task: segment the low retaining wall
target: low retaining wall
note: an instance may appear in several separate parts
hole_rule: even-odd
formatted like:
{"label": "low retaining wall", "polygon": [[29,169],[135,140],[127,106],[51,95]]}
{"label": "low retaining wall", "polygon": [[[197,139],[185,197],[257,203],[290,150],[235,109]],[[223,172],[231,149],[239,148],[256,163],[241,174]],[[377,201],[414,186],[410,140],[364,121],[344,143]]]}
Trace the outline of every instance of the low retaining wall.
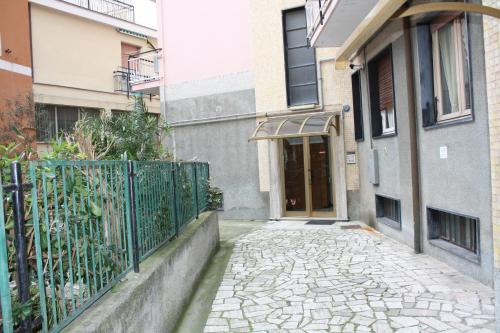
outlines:
{"label": "low retaining wall", "polygon": [[93,305],[63,331],[67,333],[122,332],[172,332],[191,296],[206,265],[218,248],[219,242],[219,231],[217,214],[213,212],[208,212],[200,215],[199,219],[190,223],[178,238],[146,259],[140,266],[140,273],[136,274],[132,272],[125,276],[124,281],[120,283]]}

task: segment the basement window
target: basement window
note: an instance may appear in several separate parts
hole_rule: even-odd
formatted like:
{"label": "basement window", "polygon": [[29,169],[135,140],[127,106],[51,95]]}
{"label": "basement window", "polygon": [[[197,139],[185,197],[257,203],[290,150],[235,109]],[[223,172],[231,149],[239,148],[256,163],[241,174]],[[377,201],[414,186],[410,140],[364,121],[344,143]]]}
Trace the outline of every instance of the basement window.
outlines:
{"label": "basement window", "polygon": [[392,54],[392,48],[388,47],[368,63],[370,96],[372,120],[372,136],[377,137],[396,134],[396,122],[393,73]]}
{"label": "basement window", "polygon": [[376,195],[376,213],[377,221],[387,225],[396,229],[401,229],[401,207],[400,200],[394,199],[386,196]]}
{"label": "basement window", "polygon": [[433,208],[428,208],[427,212],[429,232],[429,239],[431,244],[435,245],[474,262],[479,262],[479,219],[477,218]]}

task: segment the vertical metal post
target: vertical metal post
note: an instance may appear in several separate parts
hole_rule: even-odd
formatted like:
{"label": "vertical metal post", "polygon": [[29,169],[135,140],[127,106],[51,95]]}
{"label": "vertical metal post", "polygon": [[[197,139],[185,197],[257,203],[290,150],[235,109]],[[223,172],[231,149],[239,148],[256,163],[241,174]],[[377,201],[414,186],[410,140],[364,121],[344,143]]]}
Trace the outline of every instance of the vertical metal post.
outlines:
{"label": "vertical metal post", "polygon": [[130,80],[131,79],[130,74],[130,61],[131,57],[129,54],[127,61],[127,83],[126,81],[127,89],[127,98],[131,97],[130,96],[131,85]]}
{"label": "vertical metal post", "polygon": [[136,208],[135,192],[134,179],[135,175],[134,170],[134,166],[132,161],[128,161],[128,178],[129,186],[130,208],[131,222],[132,244],[133,267],[135,273],[139,273],[139,257],[138,234]]}
{"label": "vertical metal post", "polygon": [[[14,187],[12,194],[15,238],[16,260],[16,266],[18,274],[18,290],[20,301],[23,304],[30,300],[30,292],[29,275],[27,259],[27,253],[25,233],[24,197],[23,189],[21,165],[17,160],[11,164],[11,176]],[[22,332],[28,333],[32,333],[32,327],[31,318],[28,318],[21,321],[20,327]]]}
{"label": "vertical metal post", "polygon": [[197,172],[197,162],[194,162],[194,174],[195,192],[195,196],[196,214],[196,219],[200,218],[199,217],[199,204],[198,189],[199,191]]}
{"label": "vertical metal post", "polygon": [[172,164],[172,177],[173,191],[173,195],[174,215],[175,233],[176,237],[177,237],[179,233],[179,229],[178,212],[177,204],[176,175],[176,166],[174,161]]}
{"label": "vertical metal post", "polygon": [[322,7],[321,0],[318,1],[319,5],[320,17],[320,21],[321,25],[323,25],[324,17]]}

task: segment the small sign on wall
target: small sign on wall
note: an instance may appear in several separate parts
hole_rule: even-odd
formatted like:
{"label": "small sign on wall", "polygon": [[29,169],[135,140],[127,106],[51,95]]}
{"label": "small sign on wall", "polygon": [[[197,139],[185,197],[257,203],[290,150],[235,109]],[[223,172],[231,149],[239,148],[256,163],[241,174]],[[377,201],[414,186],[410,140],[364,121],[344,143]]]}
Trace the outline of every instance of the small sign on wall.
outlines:
{"label": "small sign on wall", "polygon": [[447,146],[441,146],[439,151],[440,153],[440,159],[447,159],[448,157],[448,151]]}
{"label": "small sign on wall", "polygon": [[356,153],[354,152],[348,152],[346,155],[346,164],[356,164]]}

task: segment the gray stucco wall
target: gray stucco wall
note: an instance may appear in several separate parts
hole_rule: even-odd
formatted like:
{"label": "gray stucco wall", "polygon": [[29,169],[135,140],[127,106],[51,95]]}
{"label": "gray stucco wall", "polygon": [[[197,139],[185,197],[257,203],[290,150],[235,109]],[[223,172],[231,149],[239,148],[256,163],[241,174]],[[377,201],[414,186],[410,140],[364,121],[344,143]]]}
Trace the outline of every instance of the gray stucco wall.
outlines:
{"label": "gray stucco wall", "polygon": [[186,160],[196,159],[210,162],[210,169],[213,185],[223,190],[224,194],[224,211],[220,213],[223,219],[252,219],[263,220],[269,217],[269,197],[267,192],[260,192],[259,183],[257,148],[256,142],[247,142],[256,126],[255,118],[250,115],[255,113],[255,98],[254,89],[241,91],[231,92],[176,100],[167,102],[167,113],[169,122],[176,122],[197,119],[212,119],[216,117],[226,117],[232,115],[246,116],[246,119],[222,120],[210,123],[196,123],[186,126],[175,126],[169,139],[169,146],[174,148],[177,159]]}
{"label": "gray stucco wall", "polygon": [[[469,122],[426,129],[422,128],[422,113],[418,112],[418,127],[422,207],[423,235],[423,251],[432,255],[488,285],[493,285],[493,257],[491,207],[491,179],[488,116],[485,74],[483,33],[481,16],[473,14],[469,16],[471,64],[473,105],[472,103],[473,120]],[[480,263],[476,264],[433,245],[428,242],[427,207],[433,207],[480,218]],[[446,146],[448,151],[448,159],[441,159],[439,151],[441,146]],[[420,96],[420,87],[418,74],[416,80],[416,95]],[[419,73],[418,63],[415,63],[415,72]],[[417,110],[421,110],[419,101],[417,97]],[[418,51],[415,47],[414,56],[418,58]]]}
{"label": "gray stucco wall", "polygon": [[[369,101],[367,65],[361,74],[362,88],[364,136],[365,140],[359,143],[360,193],[360,204],[359,213],[362,220],[366,221],[380,231],[408,245],[413,247],[413,230],[412,195],[410,179],[409,119],[408,114],[408,100],[405,58],[404,53],[404,42],[400,22],[393,22],[380,33],[375,38],[366,48],[367,63],[392,43],[392,49],[396,122],[396,135],[392,136],[376,138],[371,141],[371,125],[369,115],[370,106]],[[395,229],[379,222],[376,218],[375,198],[376,194],[397,199],[401,201],[401,213],[402,223],[401,230]],[[378,150],[379,170],[379,183],[376,187],[369,182],[368,160],[369,152],[372,146]]]}
{"label": "gray stucco wall", "polygon": [[[471,14],[470,23],[473,94],[473,121],[449,126],[440,126],[430,129],[423,129],[420,102],[420,89],[418,61],[414,63],[418,146],[421,199],[422,241],[423,251],[430,254],[486,284],[491,285],[493,280],[490,165],[488,124],[483,50],[482,23],[481,16]],[[407,81],[403,35],[396,33],[403,28],[399,22],[393,22],[383,29],[366,47],[367,62],[392,42],[397,131],[396,136],[371,140],[371,126],[369,117],[369,101],[366,70],[361,71],[365,141],[359,143],[360,188],[359,195],[360,205],[359,212],[361,219],[376,227],[380,231],[413,247],[413,229],[411,177]],[[474,263],[428,242],[427,207],[432,207],[480,218],[480,264]],[[397,230],[377,222],[375,208],[375,194],[387,195],[401,200],[402,220],[402,231]],[[368,154],[371,147],[378,149],[380,185],[374,186],[368,182]],[[439,148],[446,145],[448,149],[448,159],[440,159]],[[414,59],[418,59],[417,43],[413,43]],[[417,34],[412,30],[414,42]]]}
{"label": "gray stucco wall", "polygon": [[219,247],[219,228],[217,214],[213,212],[207,212],[200,215],[199,219],[188,224],[179,237],[166,246],[161,248],[140,264],[140,273],[130,272],[110,291],[94,304],[66,328],[63,332],[68,333],[151,332],[172,332],[177,322],[180,318],[207,264]]}

